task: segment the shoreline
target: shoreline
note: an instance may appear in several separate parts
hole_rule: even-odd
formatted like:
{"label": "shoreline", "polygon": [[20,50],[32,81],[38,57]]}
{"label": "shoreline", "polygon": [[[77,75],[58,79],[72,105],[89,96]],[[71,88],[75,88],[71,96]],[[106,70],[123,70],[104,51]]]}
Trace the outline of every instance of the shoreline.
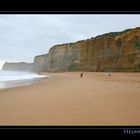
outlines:
{"label": "shoreline", "polygon": [[[36,73],[30,73],[32,74],[36,74],[41,76],[39,77],[32,77],[25,79],[27,78],[24,79],[23,77],[20,79],[15,80],[17,79],[10,80],[12,79],[8,80],[0,81],[0,90],[12,88],[22,86],[27,86],[37,82],[43,79],[51,77],[49,75],[45,75]],[[16,72],[14,71],[9,71],[12,72]],[[16,71],[19,72],[21,71]],[[45,77],[40,77],[43,76]]]}
{"label": "shoreline", "polygon": [[48,79],[50,77],[45,77],[41,78],[35,78],[29,79],[19,80],[7,81],[3,83],[5,83],[5,87],[1,88],[0,89],[1,90],[12,89],[13,88],[22,87],[31,86],[31,85],[41,81],[42,80]]}
{"label": "shoreline", "polygon": [[55,126],[56,125],[90,125],[94,126],[101,125],[140,125],[140,73],[115,73],[110,77],[105,73],[84,72],[83,78],[80,78],[80,72],[62,72],[60,73],[49,73],[51,76],[50,80],[46,79],[40,80],[39,81],[28,86],[22,86],[5,89],[0,90],[0,125],[51,125]]}

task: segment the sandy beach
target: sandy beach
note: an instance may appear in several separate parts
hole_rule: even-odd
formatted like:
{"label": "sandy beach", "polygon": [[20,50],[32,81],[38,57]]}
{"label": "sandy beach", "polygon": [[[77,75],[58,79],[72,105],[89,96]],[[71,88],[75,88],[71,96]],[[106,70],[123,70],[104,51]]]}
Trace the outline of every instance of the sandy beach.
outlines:
{"label": "sandy beach", "polygon": [[0,125],[56,125],[90,125],[94,126],[101,125],[140,125],[140,73],[113,73],[110,78],[107,73],[84,72],[83,78],[80,78],[80,72],[66,72],[64,73],[50,73],[51,77],[50,78],[41,80],[30,85],[0,90]]}

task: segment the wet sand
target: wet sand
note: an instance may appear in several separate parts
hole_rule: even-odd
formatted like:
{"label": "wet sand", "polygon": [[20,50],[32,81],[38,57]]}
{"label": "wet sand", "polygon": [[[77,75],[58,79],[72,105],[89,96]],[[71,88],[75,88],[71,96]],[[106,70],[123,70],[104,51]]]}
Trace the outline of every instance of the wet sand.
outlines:
{"label": "wet sand", "polygon": [[30,85],[0,90],[0,125],[56,125],[93,125],[91,126],[98,125],[140,125],[140,73],[113,73],[110,78],[107,73],[84,72],[83,78],[80,78],[80,72],[67,72],[65,73],[51,73],[51,78],[41,80]]}

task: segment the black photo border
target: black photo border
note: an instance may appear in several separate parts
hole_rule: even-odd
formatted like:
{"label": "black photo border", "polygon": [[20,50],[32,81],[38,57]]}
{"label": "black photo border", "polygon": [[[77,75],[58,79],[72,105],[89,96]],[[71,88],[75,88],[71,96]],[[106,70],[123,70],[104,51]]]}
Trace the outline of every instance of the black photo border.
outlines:
{"label": "black photo border", "polygon": [[[125,9],[123,6],[119,7],[116,3],[115,7],[111,7],[107,6],[102,8],[94,6],[92,7],[91,5],[87,8],[85,4],[86,3],[82,3],[82,8],[77,8],[76,9],[77,3],[75,7],[71,7],[71,3],[70,6],[68,3],[67,7],[63,7],[63,3],[60,7],[58,6],[54,7],[46,6],[39,7],[37,2],[35,7],[30,5],[34,4],[32,3],[31,2],[28,6],[21,3],[17,6],[17,3],[12,1],[11,3],[10,1],[8,7],[6,2],[6,7],[2,5],[0,7],[0,14],[140,14],[140,11],[139,6],[136,2],[135,8],[133,5],[125,6]],[[101,136],[108,136],[112,135],[115,137],[116,135],[127,136],[140,136],[140,129],[140,125],[134,126],[46,126],[2,126],[1,124],[0,129],[0,134],[4,134],[4,136],[8,136],[9,138],[9,135],[5,135],[5,130],[13,130],[9,132],[11,133],[9,134],[17,134],[17,132],[18,132],[21,133],[24,138],[25,130],[34,130],[33,135],[37,136],[36,135],[36,130],[40,130],[42,131],[38,132],[44,135],[42,136],[46,135],[51,134],[52,137],[52,130],[60,130],[56,132],[58,135],[62,134],[62,136],[64,132],[68,134],[68,137],[71,137],[71,131],[70,133],[66,130],[70,130],[74,132],[76,131],[74,130],[80,130],[80,135],[86,138],[87,134],[91,133],[90,134],[90,136],[94,136],[96,135],[97,137]],[[22,134],[20,131],[20,130],[24,130]],[[82,9],[85,5],[85,10]],[[46,134],[46,131],[43,130],[47,130],[48,133]],[[120,3],[121,1],[117,2]],[[111,2],[111,3],[115,4],[112,2]],[[55,135],[54,135],[54,136],[58,137]],[[56,4],[57,5],[58,1]],[[86,130],[86,135],[85,133]]]}

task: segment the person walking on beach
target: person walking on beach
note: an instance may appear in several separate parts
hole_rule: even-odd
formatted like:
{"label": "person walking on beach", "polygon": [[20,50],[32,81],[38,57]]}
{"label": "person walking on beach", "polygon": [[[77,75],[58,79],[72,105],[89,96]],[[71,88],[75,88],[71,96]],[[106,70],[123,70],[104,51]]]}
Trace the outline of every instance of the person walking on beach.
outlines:
{"label": "person walking on beach", "polygon": [[80,75],[81,78],[83,78],[83,71]]}

